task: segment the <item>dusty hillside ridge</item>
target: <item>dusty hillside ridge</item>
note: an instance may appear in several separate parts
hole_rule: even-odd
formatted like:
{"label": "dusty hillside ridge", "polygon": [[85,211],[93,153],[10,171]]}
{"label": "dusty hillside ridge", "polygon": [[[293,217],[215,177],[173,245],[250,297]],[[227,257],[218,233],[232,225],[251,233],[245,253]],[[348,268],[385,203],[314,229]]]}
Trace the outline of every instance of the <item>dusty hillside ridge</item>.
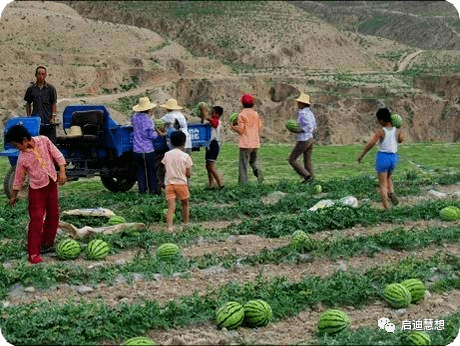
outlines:
{"label": "dusty hillside ridge", "polygon": [[389,1],[372,2],[366,1],[346,2],[334,1],[330,2],[314,1],[292,1],[291,4],[315,14],[320,18],[341,28],[363,34],[379,36],[398,41],[402,43],[424,49],[441,49],[456,50],[460,49],[460,39],[458,1],[434,1],[399,1],[395,2]]}
{"label": "dusty hillside ridge", "polygon": [[[408,72],[421,66],[430,66],[441,60],[454,67],[459,57],[459,51],[423,51],[389,40],[342,31],[303,10],[284,2],[253,2],[254,21],[246,23],[242,12],[209,11],[209,5],[201,2],[174,4],[185,8],[185,18],[162,2],[135,4],[146,6],[141,13],[133,11],[133,4],[116,3],[126,7],[116,11],[102,2],[85,2],[71,3],[74,9],[61,2],[13,2],[5,8],[0,21],[2,29],[1,40],[9,44],[0,53],[2,72],[0,79],[0,120],[25,113],[23,98],[25,89],[34,78],[33,71],[38,64],[48,65],[48,81],[58,89],[58,114],[69,104],[82,103],[106,104],[110,109],[115,119],[121,123],[129,122],[130,106],[141,95],[148,95],[158,103],[174,96],[185,108],[189,121],[198,121],[190,113],[196,102],[204,100],[224,107],[224,140],[235,140],[235,135],[229,131],[225,116],[240,109],[239,98],[243,92],[252,92],[257,98],[256,108],[264,117],[264,142],[291,142],[292,138],[284,128],[284,123],[295,115],[295,98],[301,90],[310,94],[319,125],[319,142],[326,144],[345,144],[365,141],[375,126],[374,113],[379,99],[406,118],[408,140],[438,140],[455,141],[460,138],[460,131],[456,125],[459,118],[460,78],[456,72],[436,70],[437,77],[407,76]],[[217,30],[208,24],[218,20],[223,29]],[[158,6],[152,14],[152,6]]]}

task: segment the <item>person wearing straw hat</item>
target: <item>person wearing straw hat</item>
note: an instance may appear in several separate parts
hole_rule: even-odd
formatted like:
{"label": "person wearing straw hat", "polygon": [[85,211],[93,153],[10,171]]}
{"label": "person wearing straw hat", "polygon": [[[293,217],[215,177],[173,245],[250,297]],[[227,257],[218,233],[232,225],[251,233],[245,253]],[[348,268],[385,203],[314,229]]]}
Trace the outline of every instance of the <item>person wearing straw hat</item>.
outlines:
{"label": "person wearing straw hat", "polygon": [[[295,146],[292,151],[288,160],[290,164],[299,175],[304,179],[303,182],[307,182],[313,179],[312,154],[313,147],[315,142],[314,137],[314,133],[316,129],[316,120],[314,115],[310,108],[310,96],[302,92],[296,100],[298,109],[297,114],[297,123],[298,125],[297,130],[291,131],[297,133],[297,141]],[[303,167],[297,160],[303,154],[304,164]]]}
{"label": "person wearing straw hat", "polygon": [[[178,104],[177,100],[172,98],[167,100],[164,104],[160,105],[160,107],[166,109],[167,113],[161,118],[167,125],[168,123],[168,128],[175,131],[180,130],[186,135],[185,152],[190,154],[192,146],[191,138],[188,131],[187,120],[184,115],[181,111],[183,108]],[[170,150],[174,148],[169,138],[167,138],[167,144]]]}
{"label": "person wearing straw hat", "polygon": [[133,127],[133,154],[134,162],[138,184],[139,192],[143,193],[147,192],[160,194],[157,188],[157,180],[155,168],[155,157],[153,144],[152,140],[158,137],[159,134],[155,131],[154,125],[151,120],[149,114],[152,109],[156,107],[156,104],[152,103],[148,97],[141,97],[138,104],[137,104],[132,108],[136,113],[132,116],[131,120]]}

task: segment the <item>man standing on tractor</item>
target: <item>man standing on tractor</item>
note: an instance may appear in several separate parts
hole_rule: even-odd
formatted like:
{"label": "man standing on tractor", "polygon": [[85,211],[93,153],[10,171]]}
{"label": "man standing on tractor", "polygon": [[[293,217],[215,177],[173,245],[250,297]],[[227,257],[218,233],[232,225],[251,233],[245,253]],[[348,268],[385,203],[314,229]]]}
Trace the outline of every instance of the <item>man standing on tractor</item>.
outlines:
{"label": "man standing on tractor", "polygon": [[27,116],[40,116],[41,120],[40,134],[46,136],[55,144],[56,138],[56,129],[55,124],[57,95],[56,90],[51,84],[46,82],[47,71],[45,66],[38,66],[35,72],[36,82],[31,84],[27,89],[24,99],[27,102],[26,107]]}

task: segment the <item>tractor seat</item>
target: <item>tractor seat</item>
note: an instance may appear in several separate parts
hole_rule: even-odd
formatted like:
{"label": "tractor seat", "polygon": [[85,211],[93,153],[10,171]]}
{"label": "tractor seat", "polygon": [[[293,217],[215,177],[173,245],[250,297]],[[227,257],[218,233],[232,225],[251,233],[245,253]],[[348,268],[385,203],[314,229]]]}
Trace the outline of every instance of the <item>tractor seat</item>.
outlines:
{"label": "tractor seat", "polygon": [[103,124],[104,116],[103,111],[99,110],[93,110],[89,111],[77,111],[72,114],[72,119],[70,129],[77,127],[81,127],[81,136],[61,136],[57,138],[57,143],[68,143],[76,141],[80,143],[96,143],[102,141]]}

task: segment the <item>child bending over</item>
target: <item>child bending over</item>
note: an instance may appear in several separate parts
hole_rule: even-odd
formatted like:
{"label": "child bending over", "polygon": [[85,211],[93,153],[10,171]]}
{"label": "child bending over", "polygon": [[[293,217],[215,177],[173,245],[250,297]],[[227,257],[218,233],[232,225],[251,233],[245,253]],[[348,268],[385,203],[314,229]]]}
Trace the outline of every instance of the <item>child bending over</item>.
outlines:
{"label": "child bending over", "polygon": [[[43,262],[39,252],[45,253],[52,249],[59,224],[59,213],[57,184],[63,185],[67,180],[64,156],[51,141],[48,137],[42,136],[32,137],[23,125],[15,125],[10,128],[6,134],[4,140],[20,150],[20,154],[17,163],[12,195],[8,202],[9,206],[15,206],[17,199],[17,195],[27,176],[31,177],[28,195],[28,211],[30,219],[28,230],[28,248],[29,262],[35,264]],[[56,171],[55,164],[59,165],[59,176]]]}

